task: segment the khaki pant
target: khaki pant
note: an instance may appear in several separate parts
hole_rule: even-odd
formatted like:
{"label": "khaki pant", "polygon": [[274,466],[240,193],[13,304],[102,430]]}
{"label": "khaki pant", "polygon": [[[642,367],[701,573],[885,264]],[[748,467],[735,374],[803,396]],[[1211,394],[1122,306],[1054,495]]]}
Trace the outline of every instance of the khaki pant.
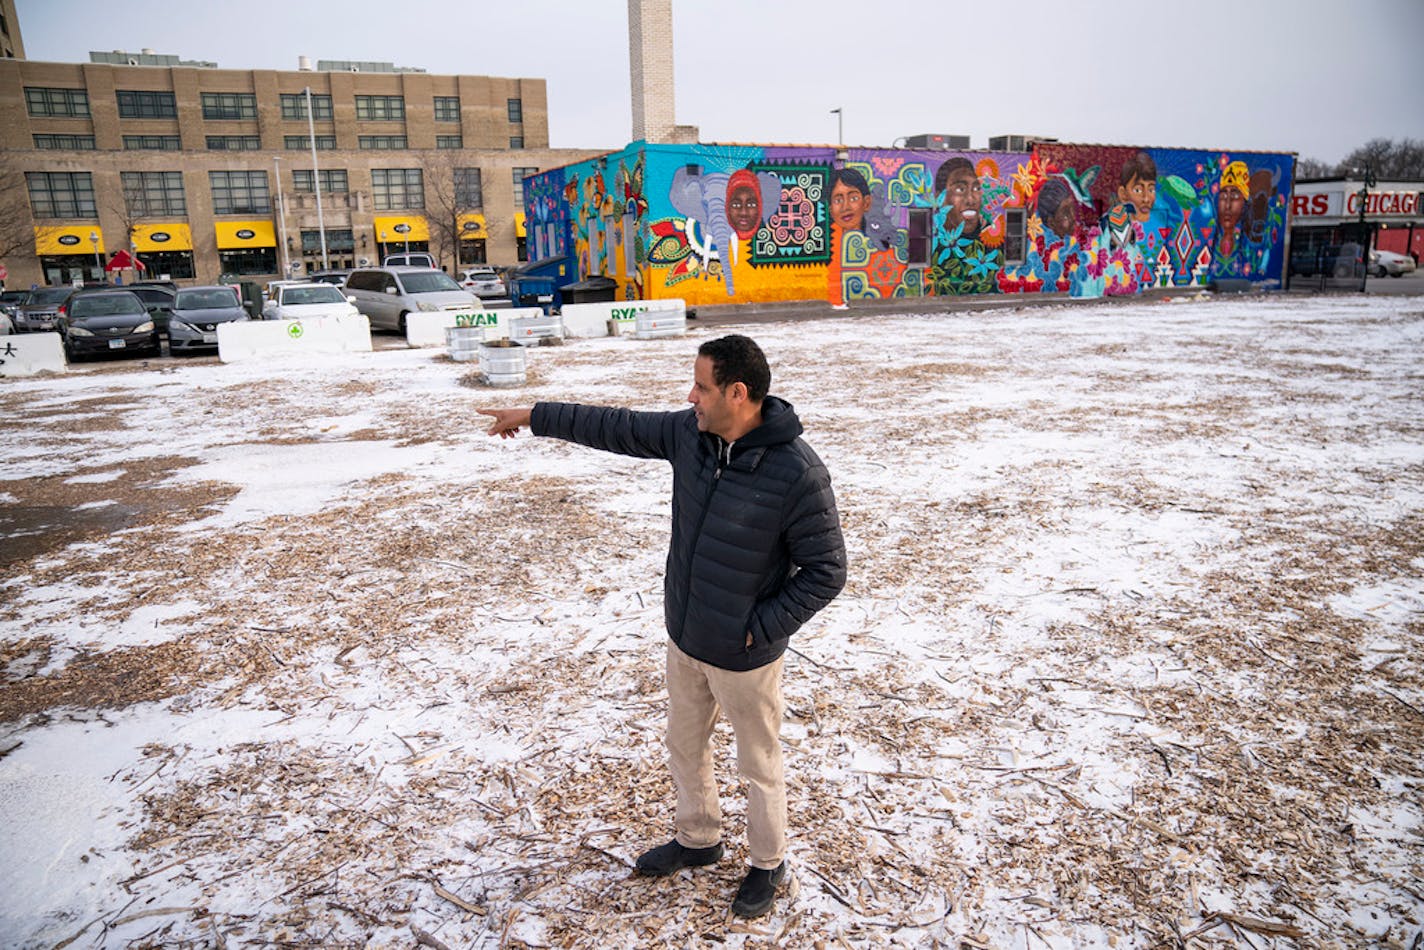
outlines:
{"label": "khaki pant", "polygon": [[671,771],[677,793],[676,840],[687,848],[710,847],[721,840],[721,813],[713,767],[711,736],[719,714],[725,714],[734,731],[738,768],[748,785],[747,826],[751,865],[772,870],[782,862],[786,847],[786,796],[779,732],[784,712],[781,684],[783,658],[753,671],[737,672],[724,670],[689,657],[669,640],[666,675],[669,698],[667,742]]}

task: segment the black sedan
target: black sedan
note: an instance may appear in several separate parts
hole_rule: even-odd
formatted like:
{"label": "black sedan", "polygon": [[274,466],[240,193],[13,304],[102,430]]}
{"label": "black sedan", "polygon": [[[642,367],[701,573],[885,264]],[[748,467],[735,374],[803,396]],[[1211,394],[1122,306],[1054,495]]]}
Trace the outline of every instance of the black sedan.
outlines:
{"label": "black sedan", "polygon": [[61,335],[67,357],[72,360],[80,356],[107,353],[134,353],[157,356],[160,351],[160,337],[151,316],[140,299],[129,290],[75,290],[59,309],[55,326]]}

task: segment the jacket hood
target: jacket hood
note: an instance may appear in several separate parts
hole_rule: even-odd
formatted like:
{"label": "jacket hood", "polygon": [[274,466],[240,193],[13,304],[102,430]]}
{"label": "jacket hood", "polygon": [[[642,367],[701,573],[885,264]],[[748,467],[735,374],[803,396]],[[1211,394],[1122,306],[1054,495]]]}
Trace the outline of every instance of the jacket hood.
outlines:
{"label": "jacket hood", "polygon": [[769,395],[763,400],[762,411],[762,424],[736,441],[738,446],[763,446],[788,443],[801,436],[804,430],[792,405],[779,397]]}

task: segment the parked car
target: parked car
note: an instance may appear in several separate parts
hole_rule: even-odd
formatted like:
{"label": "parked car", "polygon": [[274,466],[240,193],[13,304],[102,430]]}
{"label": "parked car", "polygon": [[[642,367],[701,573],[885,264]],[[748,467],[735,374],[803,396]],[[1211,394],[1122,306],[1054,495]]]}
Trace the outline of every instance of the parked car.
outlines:
{"label": "parked car", "polygon": [[152,317],[160,333],[166,333],[177,289],[158,284],[136,284],[123,287],[140,298]]}
{"label": "parked car", "polygon": [[351,298],[343,294],[341,288],[325,283],[309,283],[282,286],[275,289],[275,294],[264,306],[262,319],[304,319],[331,316],[357,315],[358,311]]}
{"label": "parked car", "polygon": [[6,312],[0,309],[0,335],[7,335],[13,333],[13,324],[10,315]]}
{"label": "parked car", "polygon": [[447,274],[430,268],[399,266],[361,269],[351,272],[344,291],[353,298],[357,310],[367,316],[373,328],[390,329],[405,334],[407,314],[414,312],[459,311],[463,312],[480,311],[484,309],[478,297],[464,289]]}
{"label": "parked car", "polygon": [[218,345],[217,332],[219,324],[249,320],[249,315],[235,289],[226,285],[205,285],[180,288],[177,293],[168,327],[169,353],[173,355],[216,349]]}
{"label": "parked car", "polygon": [[13,324],[16,332],[37,332],[54,330],[59,306],[75,291],[70,286],[41,287],[30,291],[23,302],[17,306],[13,315]]}
{"label": "parked car", "polygon": [[338,270],[326,270],[316,271],[309,275],[308,280],[310,282],[331,284],[338,286],[343,286],[350,273],[350,269],[340,269]]}
{"label": "parked car", "polygon": [[387,255],[382,262],[383,267],[405,266],[420,267],[434,269],[439,269],[431,255],[424,252],[408,252],[399,254]]}
{"label": "parked car", "polygon": [[0,292],[0,311],[8,315],[12,315],[19,304],[23,302],[28,295],[29,290],[6,290]]}
{"label": "parked car", "polygon": [[80,356],[122,351],[126,353],[137,351],[142,355],[159,355],[161,348],[160,337],[154,323],[143,302],[130,289],[75,289],[58,308],[55,327],[60,333],[67,357],[72,360]]}
{"label": "parked car", "polygon": [[1376,250],[1370,253],[1370,274],[1379,277],[1387,276],[1394,277],[1401,277],[1407,274],[1412,274],[1416,269],[1416,263],[1411,256],[1385,250]]}
{"label": "parked car", "polygon": [[466,268],[461,274],[459,281],[460,285],[467,290],[482,298],[499,298],[507,296],[507,291],[504,282],[492,268],[485,267]]}

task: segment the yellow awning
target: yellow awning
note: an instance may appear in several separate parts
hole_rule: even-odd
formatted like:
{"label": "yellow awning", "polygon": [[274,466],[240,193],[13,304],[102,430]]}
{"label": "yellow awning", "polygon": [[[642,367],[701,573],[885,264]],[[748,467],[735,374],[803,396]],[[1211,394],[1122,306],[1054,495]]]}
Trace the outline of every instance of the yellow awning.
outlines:
{"label": "yellow awning", "polygon": [[526,217],[524,212],[517,212],[515,215],[515,228],[517,237],[526,237]]}
{"label": "yellow awning", "polygon": [[255,220],[253,221],[225,221],[215,223],[216,242],[219,249],[232,249],[276,247],[275,229],[272,220]]}
{"label": "yellow awning", "polygon": [[[417,215],[404,215],[400,216],[378,216],[373,218],[373,226],[379,241],[389,244],[394,244],[406,241],[429,241],[429,227],[425,217]],[[403,231],[397,230],[402,224],[409,230]]]}
{"label": "yellow awning", "polygon": [[466,213],[458,216],[457,221],[460,239],[484,239],[488,237],[484,215],[479,213]]}
{"label": "yellow awning", "polygon": [[193,248],[190,224],[179,222],[134,225],[133,231],[133,247],[140,252],[191,251]]}
{"label": "yellow awning", "polygon": [[[102,229],[95,225],[69,225],[65,226],[34,226],[36,255],[94,254],[96,250],[101,254],[107,253]],[[98,236],[97,246],[91,238],[91,234]]]}

